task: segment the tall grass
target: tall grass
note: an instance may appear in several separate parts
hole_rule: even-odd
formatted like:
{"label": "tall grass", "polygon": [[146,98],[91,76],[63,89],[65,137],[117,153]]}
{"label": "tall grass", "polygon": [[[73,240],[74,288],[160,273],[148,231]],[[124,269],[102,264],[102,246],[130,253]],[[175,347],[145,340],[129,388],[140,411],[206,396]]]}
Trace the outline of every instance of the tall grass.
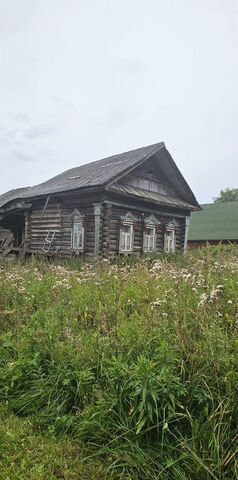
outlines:
{"label": "tall grass", "polygon": [[36,431],[46,432],[49,438],[69,438],[91,448],[82,460],[101,459],[108,465],[108,478],[178,480],[230,480],[238,478],[238,430],[237,426],[238,410],[238,249],[229,246],[204,249],[182,255],[118,262],[112,265],[105,261],[92,264],[74,263],[57,265],[33,260],[27,264],[1,264],[0,269],[0,401],[7,406],[7,413],[29,418]]}

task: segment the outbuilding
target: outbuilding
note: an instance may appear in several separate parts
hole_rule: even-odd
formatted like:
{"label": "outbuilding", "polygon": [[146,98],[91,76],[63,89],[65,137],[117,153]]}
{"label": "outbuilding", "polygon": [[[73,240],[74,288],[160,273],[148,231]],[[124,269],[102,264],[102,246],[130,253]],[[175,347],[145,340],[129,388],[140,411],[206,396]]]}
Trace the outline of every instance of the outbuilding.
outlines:
{"label": "outbuilding", "polygon": [[192,212],[188,238],[188,244],[189,248],[195,248],[204,246],[208,243],[214,245],[220,243],[238,243],[238,201],[233,201],[229,202],[220,202],[201,205],[202,210],[197,212]]}

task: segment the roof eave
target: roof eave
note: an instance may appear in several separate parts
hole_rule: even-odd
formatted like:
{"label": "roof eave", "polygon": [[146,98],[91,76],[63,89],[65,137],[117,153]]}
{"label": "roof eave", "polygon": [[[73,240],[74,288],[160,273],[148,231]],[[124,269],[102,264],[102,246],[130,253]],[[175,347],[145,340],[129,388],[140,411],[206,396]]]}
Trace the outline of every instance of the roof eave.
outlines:
{"label": "roof eave", "polygon": [[11,200],[0,207],[0,213],[5,213],[6,209],[11,208],[11,203],[12,205],[15,201],[17,203],[21,201],[25,201],[25,202],[38,200],[49,196],[53,197],[56,196],[62,196],[70,192],[74,192],[76,191],[88,193],[92,192],[103,191],[104,187],[100,185],[93,186],[81,187],[76,187],[71,189],[58,191],[54,192],[46,192],[42,194],[26,197],[18,197]]}
{"label": "roof eave", "polygon": [[173,204],[168,204],[145,197],[139,197],[136,195],[131,194],[124,192],[114,191],[108,188],[104,190],[106,191],[120,196],[127,197],[131,197],[134,199],[138,200],[138,198],[142,201],[146,202],[147,203],[153,204],[164,207],[165,209],[165,207],[169,209],[170,208],[178,210],[182,210],[187,212],[189,211],[190,212],[197,208],[195,207],[190,206],[192,207],[187,208],[184,206]]}

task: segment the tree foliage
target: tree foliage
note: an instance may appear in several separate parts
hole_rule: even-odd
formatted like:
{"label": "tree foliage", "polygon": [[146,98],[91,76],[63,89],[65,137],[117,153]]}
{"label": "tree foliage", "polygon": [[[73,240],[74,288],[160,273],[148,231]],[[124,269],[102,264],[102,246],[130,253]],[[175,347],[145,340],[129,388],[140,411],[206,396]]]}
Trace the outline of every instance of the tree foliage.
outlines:
{"label": "tree foliage", "polygon": [[234,189],[227,188],[225,189],[220,191],[220,193],[217,198],[216,196],[214,199],[214,202],[217,203],[225,202],[236,201],[238,200],[238,188],[232,188]]}

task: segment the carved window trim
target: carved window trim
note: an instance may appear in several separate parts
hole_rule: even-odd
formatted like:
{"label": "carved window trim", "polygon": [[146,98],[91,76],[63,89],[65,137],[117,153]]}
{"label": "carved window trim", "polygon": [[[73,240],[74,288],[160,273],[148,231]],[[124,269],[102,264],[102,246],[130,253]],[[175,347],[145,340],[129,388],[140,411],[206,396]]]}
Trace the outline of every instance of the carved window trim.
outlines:
{"label": "carved window trim", "polygon": [[127,212],[124,216],[121,216],[121,221],[126,223],[130,223],[134,224],[134,223],[138,222],[138,218],[133,214],[131,212]]}

